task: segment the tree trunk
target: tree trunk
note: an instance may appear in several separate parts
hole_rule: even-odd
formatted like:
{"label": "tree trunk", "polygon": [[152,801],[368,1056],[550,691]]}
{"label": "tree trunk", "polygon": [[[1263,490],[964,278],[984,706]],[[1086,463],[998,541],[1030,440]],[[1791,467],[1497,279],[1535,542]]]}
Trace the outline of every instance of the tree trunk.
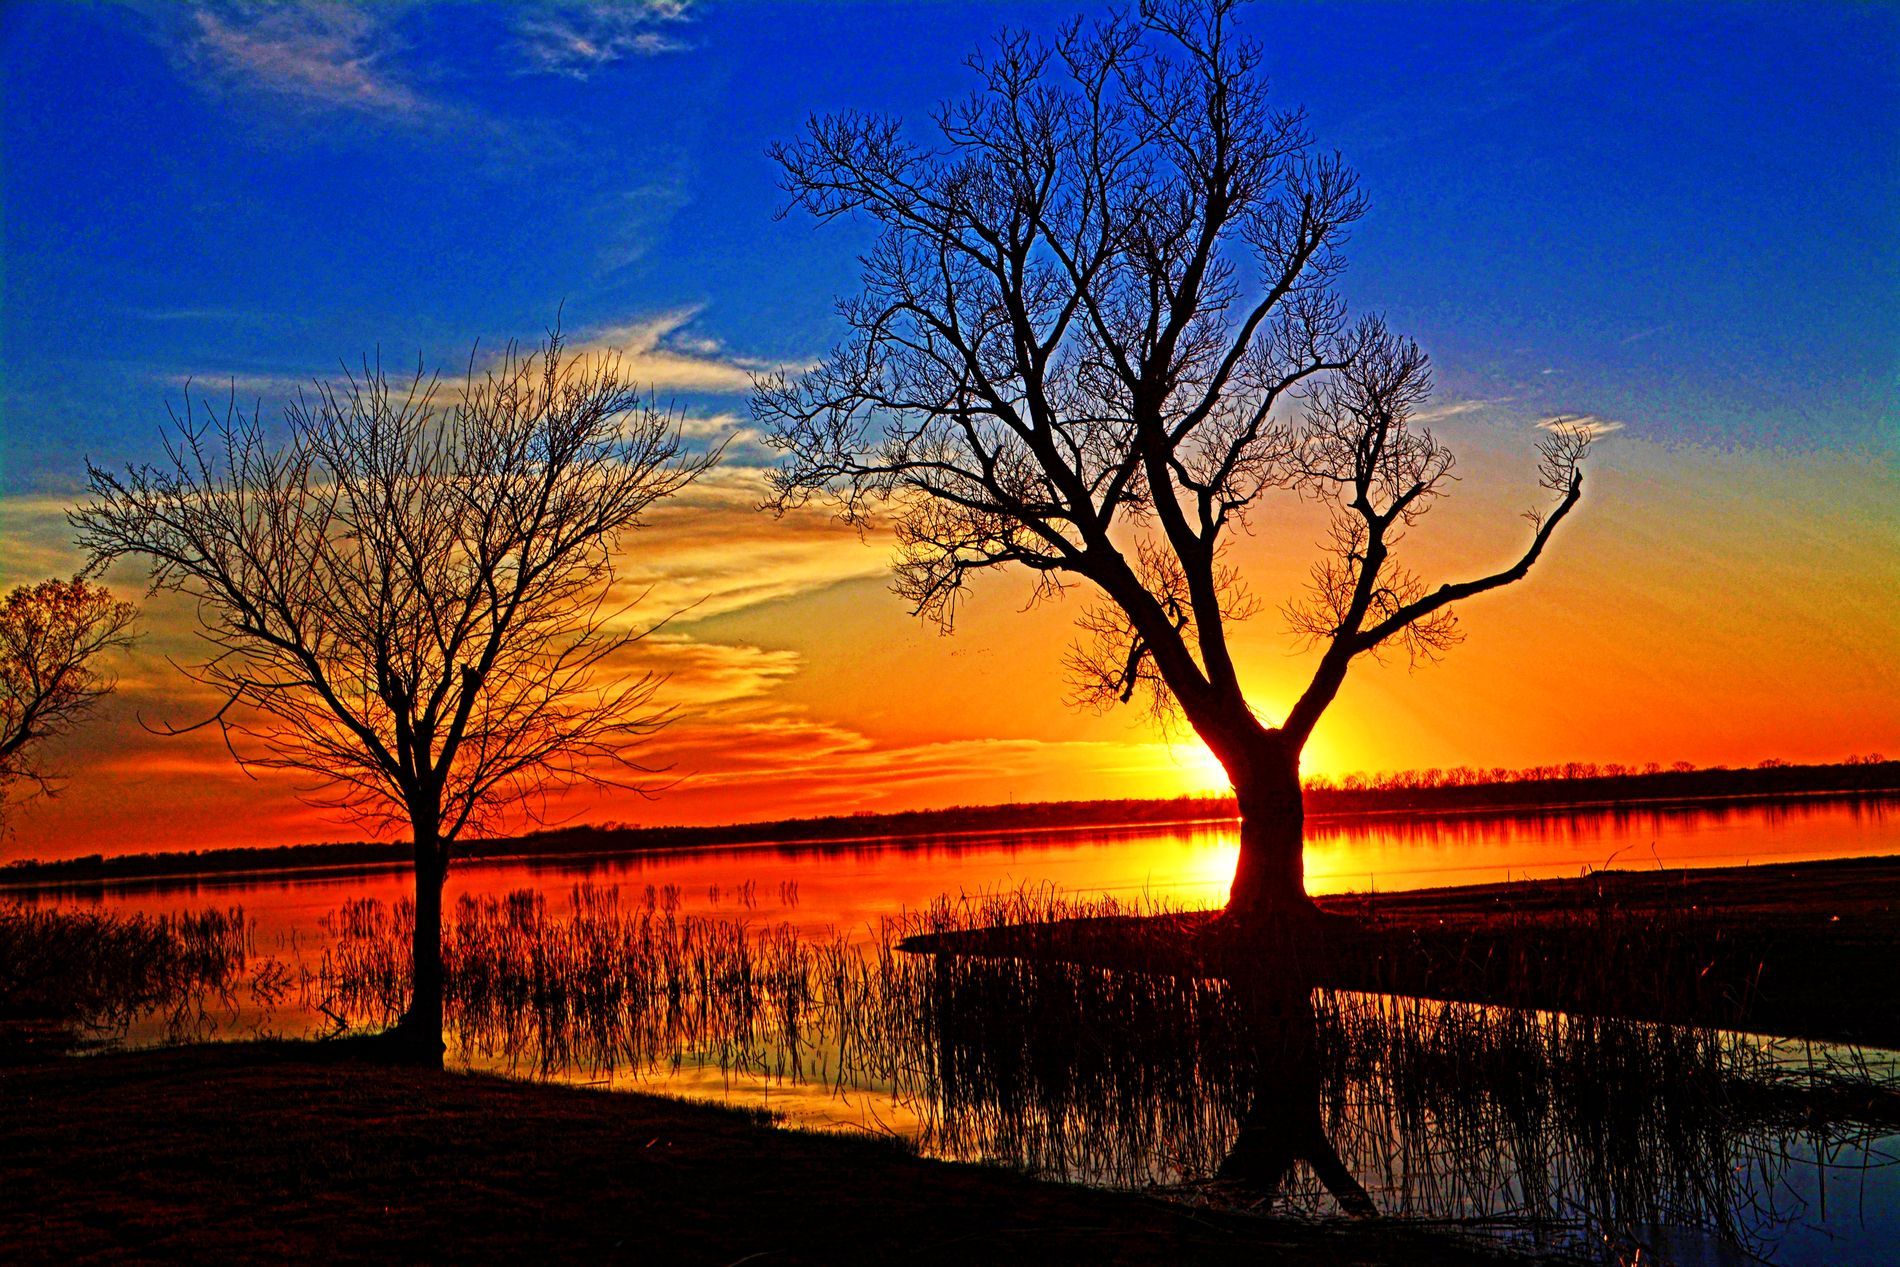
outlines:
{"label": "tree trunk", "polygon": [[398,1039],[405,1058],[440,1068],[443,1059],[444,983],[442,952],[442,897],[446,871],[446,849],[418,832],[415,851],[415,915],[412,948],[412,998],[408,1009],[395,1027],[394,1036]]}
{"label": "tree trunk", "polygon": [[1240,815],[1240,851],[1228,905],[1229,914],[1251,919],[1310,914],[1312,907],[1304,888],[1303,847],[1303,803],[1300,784],[1298,749],[1270,732],[1268,738],[1255,744],[1242,767],[1231,771]]}

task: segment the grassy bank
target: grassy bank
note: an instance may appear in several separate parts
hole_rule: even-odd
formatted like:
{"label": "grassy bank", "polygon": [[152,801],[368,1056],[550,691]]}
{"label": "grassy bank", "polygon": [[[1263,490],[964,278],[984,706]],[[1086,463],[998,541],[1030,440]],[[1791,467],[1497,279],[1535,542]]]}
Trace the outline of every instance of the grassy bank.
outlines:
{"label": "grassy bank", "polygon": [[[1336,919],[1296,947],[1315,983],[1323,987],[1751,1030],[1787,1036],[1900,1048],[1900,856],[1714,868],[1596,872],[1584,877],[1323,897],[1316,904]],[[1259,963],[1259,949],[1210,911],[1104,920],[1070,920],[913,938],[906,949],[1041,957],[1195,975],[1225,975],[1233,962]]]}
{"label": "grassy bank", "polygon": [[1384,1221],[1320,1225],[1190,1208],[1144,1197],[1035,1182],[1001,1170],[920,1160],[881,1140],[777,1131],[746,1115],[633,1094],[605,1093],[475,1076],[395,1070],[333,1059],[336,1044],[237,1044],[40,1062],[0,1072],[0,1235],[13,1262],[75,1259],[532,1262],[552,1259],[697,1263],[1236,1262],[1446,1264],[1508,1260],[1481,1245],[1432,1229]]}

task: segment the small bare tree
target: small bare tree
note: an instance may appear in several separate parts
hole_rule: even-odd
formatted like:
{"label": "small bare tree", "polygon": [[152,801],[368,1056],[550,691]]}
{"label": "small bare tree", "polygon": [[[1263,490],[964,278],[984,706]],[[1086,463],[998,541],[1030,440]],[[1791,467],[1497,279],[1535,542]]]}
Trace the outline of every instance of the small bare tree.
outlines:
{"label": "small bare tree", "polygon": [[657,677],[631,671],[625,653],[641,635],[614,594],[616,546],[650,505],[688,485],[718,457],[686,452],[675,419],[638,395],[613,356],[570,360],[557,334],[530,354],[511,346],[491,369],[470,373],[453,407],[438,405],[438,381],[417,375],[394,386],[377,364],[302,396],[287,411],[287,437],[274,444],[254,412],[190,405],[166,433],[167,463],[114,473],[88,464],[92,500],[70,517],[96,568],[128,554],[150,559],[152,588],[190,595],[212,654],[185,671],[221,699],[213,718],[235,757],[248,766],[306,774],[310,799],[374,824],[400,824],[413,834],[416,882],[413,1001],[395,1033],[422,1058],[440,1061],[442,1020],[441,891],[455,842],[517,808],[536,815],[551,789],[583,783],[640,787],[631,747],[666,720],[653,706]]}
{"label": "small bare tree", "polygon": [[[898,120],[857,114],[814,118],[804,139],[773,148],[792,204],[823,220],[862,217],[882,231],[863,259],[863,292],[840,305],[849,335],[808,374],[761,380],[753,408],[788,458],[773,478],[779,510],[822,498],[860,526],[885,513],[897,524],[896,591],[948,628],[971,575],[1006,564],[1030,568],[1046,596],[1084,580],[1106,601],[1084,615],[1069,666],[1079,700],[1105,706],[1148,690],[1159,708],[1179,710],[1227,769],[1242,815],[1242,847],[1229,910],[1305,909],[1299,755],[1354,659],[1390,648],[1429,658],[1457,639],[1451,604],[1522,578],[1578,500],[1588,430],[1560,424],[1542,440],[1542,478],[1554,502],[1532,516],[1532,539],[1517,560],[1490,575],[1431,587],[1394,561],[1393,546],[1447,488],[1452,456],[1412,415],[1430,391],[1426,357],[1374,317],[1351,320],[1334,288],[1348,231],[1366,208],[1354,174],[1337,155],[1316,150],[1300,113],[1270,107],[1257,48],[1232,29],[1237,0],[1148,0],[1137,15],[1067,27],[1051,47],[1012,33],[970,63],[981,85],[968,99],[939,108],[931,141],[911,141]],[[1294,629],[1323,648],[1311,682],[1274,725],[1255,715],[1233,663],[1228,629],[1258,609],[1224,548],[1261,498],[1278,490],[1320,500],[1330,511],[1331,533],[1309,597],[1286,608]]]}
{"label": "small bare tree", "polygon": [[96,664],[103,652],[130,645],[137,608],[114,599],[108,590],[78,577],[70,581],[49,579],[35,585],[14,587],[0,602],[0,808],[8,791],[23,782],[43,791],[49,787],[49,776],[35,758],[43,742],[69,731],[115,688],[115,680]]}

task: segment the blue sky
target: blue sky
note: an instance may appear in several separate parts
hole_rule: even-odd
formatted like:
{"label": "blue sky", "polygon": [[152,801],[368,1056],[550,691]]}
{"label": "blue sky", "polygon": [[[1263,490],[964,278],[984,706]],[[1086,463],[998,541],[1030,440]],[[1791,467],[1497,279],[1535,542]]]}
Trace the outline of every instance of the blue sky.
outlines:
{"label": "blue sky", "polygon": [[[27,4],[0,12],[5,81],[4,493],[69,487],[80,455],[139,457],[183,374],[265,393],[370,348],[452,362],[471,340],[536,334],[565,302],[567,326],[583,333],[633,327],[655,347],[739,369],[810,358],[831,337],[831,300],[852,284],[855,233],[772,216],[780,200],[764,149],[814,110],[871,107],[915,117],[968,82],[958,58],[1005,22],[1048,31],[1074,4],[330,5]],[[1443,399],[1507,399],[1531,413],[1574,409],[1629,423],[1656,440],[1891,449],[1900,343],[1900,10],[1880,5],[1258,4],[1248,13],[1283,101],[1305,103],[1317,135],[1360,167],[1374,207],[1355,239],[1348,291],[1359,305],[1382,308],[1436,355]],[[742,411],[742,379],[655,369],[661,390],[704,412]]]}

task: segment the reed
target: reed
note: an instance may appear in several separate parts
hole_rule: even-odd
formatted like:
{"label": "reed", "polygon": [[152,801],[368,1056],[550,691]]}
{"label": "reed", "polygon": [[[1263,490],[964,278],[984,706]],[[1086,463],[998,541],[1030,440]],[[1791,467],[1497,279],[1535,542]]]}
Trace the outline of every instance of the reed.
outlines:
{"label": "reed", "polygon": [[155,1026],[167,1041],[202,1035],[216,1028],[218,1013],[231,1014],[246,986],[254,1002],[276,1003],[290,988],[287,971],[280,962],[257,957],[254,923],[237,907],[163,916],[133,915],[16,903],[0,907],[0,1021],[54,1026],[73,1036],[103,1042],[120,1039],[133,1030]]}

